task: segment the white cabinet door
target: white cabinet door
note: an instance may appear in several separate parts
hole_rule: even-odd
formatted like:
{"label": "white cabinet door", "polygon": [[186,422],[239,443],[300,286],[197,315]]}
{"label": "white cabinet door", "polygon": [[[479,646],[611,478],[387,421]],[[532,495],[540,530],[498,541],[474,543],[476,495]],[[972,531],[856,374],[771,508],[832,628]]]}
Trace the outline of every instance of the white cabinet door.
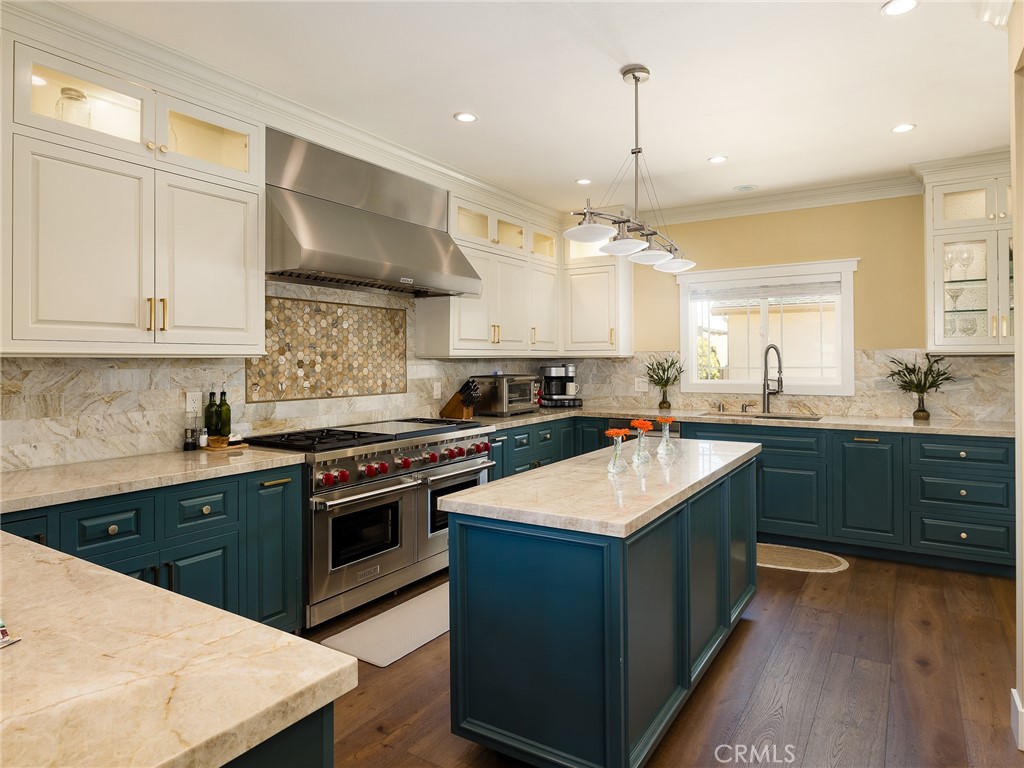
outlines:
{"label": "white cabinet door", "polygon": [[449,207],[449,232],[454,239],[498,250],[514,256],[526,257],[526,222],[486,207],[451,196]]}
{"label": "white cabinet door", "polygon": [[564,307],[566,323],[565,351],[611,351],[615,349],[615,328],[617,315],[616,296],[615,266],[604,266],[566,270],[564,278]]}
{"label": "white cabinet door", "polygon": [[496,257],[496,284],[492,288],[492,317],[496,326],[497,346],[503,350],[528,350],[528,311],[529,301],[528,297],[527,266],[525,262],[503,257]]}
{"label": "white cabinet door", "polygon": [[228,344],[263,344],[263,269],[258,248],[258,196],[253,193],[172,174],[159,173],[156,184],[157,218],[156,257],[157,343]]}
{"label": "white cabinet door", "polygon": [[152,344],[154,209],[154,175],[152,169],[20,136],[14,136],[13,239],[11,286],[16,286],[8,308],[12,339]]}
{"label": "white cabinet door", "polygon": [[462,296],[450,299],[453,317],[451,345],[453,349],[464,350],[491,350],[495,337],[490,307],[495,277],[492,255],[464,248],[464,253],[481,279],[481,290],[479,296]]}
{"label": "white cabinet door", "polygon": [[530,350],[558,350],[559,307],[558,274],[556,269],[531,263],[529,278],[530,336]]}
{"label": "white cabinet door", "polygon": [[553,231],[530,224],[527,228],[529,259],[539,261],[554,266],[558,264],[558,252],[557,245],[561,236]]}
{"label": "white cabinet door", "polygon": [[160,93],[157,99],[156,139],[157,145],[156,156],[159,160],[219,176],[255,184],[259,179],[258,166],[262,155],[260,130],[256,126]]}
{"label": "white cabinet door", "polygon": [[[999,220],[997,210],[999,197],[996,178],[937,185],[932,188],[932,225],[935,230],[955,228],[989,226]],[[1003,190],[1008,186],[1004,182]]]}

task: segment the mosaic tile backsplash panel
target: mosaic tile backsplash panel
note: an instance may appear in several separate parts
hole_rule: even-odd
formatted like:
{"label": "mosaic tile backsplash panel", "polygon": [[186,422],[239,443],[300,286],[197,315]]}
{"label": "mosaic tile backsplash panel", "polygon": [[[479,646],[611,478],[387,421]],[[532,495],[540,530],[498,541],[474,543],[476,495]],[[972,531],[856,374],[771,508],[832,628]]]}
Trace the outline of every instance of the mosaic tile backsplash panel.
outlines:
{"label": "mosaic tile backsplash panel", "polygon": [[406,338],[406,314],[404,309],[303,300],[268,296],[266,303],[266,326],[267,356],[246,360],[246,400],[252,403],[403,393],[407,391]]}

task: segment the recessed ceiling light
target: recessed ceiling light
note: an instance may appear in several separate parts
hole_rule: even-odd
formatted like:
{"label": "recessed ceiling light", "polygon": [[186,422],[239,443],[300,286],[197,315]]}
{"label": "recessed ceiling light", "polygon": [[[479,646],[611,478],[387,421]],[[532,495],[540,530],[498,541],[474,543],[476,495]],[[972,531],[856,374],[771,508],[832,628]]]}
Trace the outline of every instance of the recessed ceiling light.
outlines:
{"label": "recessed ceiling light", "polygon": [[905,123],[903,124],[899,124],[895,126],[891,129],[893,133],[904,133],[912,131],[916,128],[916,124]]}
{"label": "recessed ceiling light", "polygon": [[31,75],[31,82],[33,86],[39,86],[46,85],[47,81],[43,78],[37,75]]}
{"label": "recessed ceiling light", "polygon": [[728,158],[722,155],[718,155],[707,158],[707,162],[714,164],[718,164],[726,162]]}
{"label": "recessed ceiling light", "polygon": [[470,123],[475,122],[478,120],[477,116],[471,113],[465,112],[458,112],[453,115],[454,119],[460,122],[466,123]]}
{"label": "recessed ceiling light", "polygon": [[758,185],[750,184],[744,184],[733,187],[734,191],[741,192],[748,192],[753,191],[758,189]]}
{"label": "recessed ceiling light", "polygon": [[910,12],[918,7],[920,0],[889,0],[882,5],[880,11],[883,15],[890,16],[899,16]]}
{"label": "recessed ceiling light", "polygon": [[588,185],[592,183],[591,179],[583,178],[578,178],[580,179],[575,179],[575,183],[582,186]]}

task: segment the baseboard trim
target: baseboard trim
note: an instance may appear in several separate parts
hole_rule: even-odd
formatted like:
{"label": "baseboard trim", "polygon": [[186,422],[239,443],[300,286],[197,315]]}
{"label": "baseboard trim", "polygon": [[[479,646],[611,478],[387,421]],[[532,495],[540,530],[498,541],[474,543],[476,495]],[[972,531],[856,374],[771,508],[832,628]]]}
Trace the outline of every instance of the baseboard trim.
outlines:
{"label": "baseboard trim", "polygon": [[1017,689],[1011,689],[1011,718],[1010,716],[1011,727],[1018,750],[1024,751],[1024,741],[1021,740],[1024,735],[1024,707]]}

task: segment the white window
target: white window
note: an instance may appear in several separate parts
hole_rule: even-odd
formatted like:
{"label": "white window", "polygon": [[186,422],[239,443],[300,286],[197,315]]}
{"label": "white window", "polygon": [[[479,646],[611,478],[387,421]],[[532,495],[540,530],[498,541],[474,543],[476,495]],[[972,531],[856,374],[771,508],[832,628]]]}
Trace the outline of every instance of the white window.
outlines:
{"label": "white window", "polygon": [[[684,273],[676,278],[680,288],[681,354],[686,364],[680,389],[690,392],[729,393],[760,393],[763,384],[764,350],[768,344],[776,344],[782,352],[785,394],[823,395],[854,395],[853,302],[853,273],[857,268],[855,260],[848,260]],[[770,378],[776,378],[774,354],[770,361]]]}

